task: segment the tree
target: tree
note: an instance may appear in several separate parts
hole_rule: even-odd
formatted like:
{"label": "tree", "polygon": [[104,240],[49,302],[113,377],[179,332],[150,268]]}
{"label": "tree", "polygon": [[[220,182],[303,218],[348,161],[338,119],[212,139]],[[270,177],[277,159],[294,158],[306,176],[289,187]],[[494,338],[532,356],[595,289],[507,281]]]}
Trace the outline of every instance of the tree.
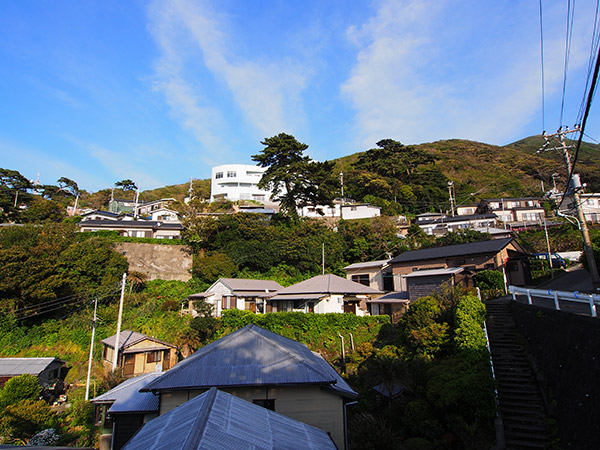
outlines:
{"label": "tree", "polygon": [[29,192],[32,186],[29,180],[22,175],[18,171],[0,168],[0,221],[4,222],[8,220],[14,221],[19,216],[19,205],[26,204],[30,201],[32,196]]}
{"label": "tree", "polygon": [[132,191],[137,189],[137,186],[134,181],[130,180],[131,179],[127,179],[125,180],[119,181],[115,183],[115,186],[121,188],[125,191]]}
{"label": "tree", "polygon": [[61,191],[66,193],[71,196],[75,196],[79,194],[79,188],[76,182],[70,179],[65,177],[62,177],[57,180],[58,184]]}
{"label": "tree", "polygon": [[416,168],[421,165],[434,163],[434,159],[431,155],[424,151],[413,147],[406,147],[399,142],[391,139],[384,139],[376,142],[377,148],[368,150],[360,156],[354,166],[357,169],[374,172],[382,176],[403,178],[408,181],[411,181],[412,175]]}
{"label": "tree", "polygon": [[257,162],[259,166],[267,168],[258,185],[261,189],[270,189],[274,199],[280,201],[282,211],[291,217],[297,218],[297,208],[310,204],[332,205],[337,187],[337,182],[331,173],[333,162],[315,162],[303,154],[309,145],[297,141],[295,137],[284,132],[260,142],[266,147],[259,154],[253,155],[252,159]]}

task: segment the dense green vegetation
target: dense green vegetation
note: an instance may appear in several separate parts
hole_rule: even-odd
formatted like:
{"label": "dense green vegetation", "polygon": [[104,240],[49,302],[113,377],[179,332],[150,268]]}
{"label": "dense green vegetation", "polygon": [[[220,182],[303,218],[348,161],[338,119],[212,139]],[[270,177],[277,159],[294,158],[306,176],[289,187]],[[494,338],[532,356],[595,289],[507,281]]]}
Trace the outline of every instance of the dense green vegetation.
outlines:
{"label": "dense green vegetation", "polygon": [[[348,371],[351,383],[360,393],[359,404],[351,408],[350,424],[351,447],[357,449],[442,448],[491,448],[494,438],[492,421],[495,413],[493,383],[483,327],[485,307],[471,291],[449,290],[439,295],[419,299],[396,326],[383,325],[375,342],[358,347]],[[379,393],[374,390],[377,385]]]}

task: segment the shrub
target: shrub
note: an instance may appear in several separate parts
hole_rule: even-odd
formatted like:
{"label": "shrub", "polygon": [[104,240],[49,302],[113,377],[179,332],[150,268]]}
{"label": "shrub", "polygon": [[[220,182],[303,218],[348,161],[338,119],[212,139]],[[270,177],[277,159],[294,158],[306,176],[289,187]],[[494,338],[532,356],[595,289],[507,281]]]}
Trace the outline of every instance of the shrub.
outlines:
{"label": "shrub", "polygon": [[479,272],[478,272],[473,276],[474,284],[482,290],[504,290],[504,279],[503,275],[500,271],[494,270],[484,270]]}
{"label": "shrub", "polygon": [[0,416],[0,436],[11,442],[19,442],[27,440],[38,432],[46,428],[50,427],[54,415],[47,403],[42,400],[37,400],[25,399],[5,407]]}
{"label": "shrub", "polygon": [[42,389],[36,376],[29,374],[24,374],[8,380],[0,393],[0,407],[5,407],[19,402],[23,400],[38,400],[42,392]]}

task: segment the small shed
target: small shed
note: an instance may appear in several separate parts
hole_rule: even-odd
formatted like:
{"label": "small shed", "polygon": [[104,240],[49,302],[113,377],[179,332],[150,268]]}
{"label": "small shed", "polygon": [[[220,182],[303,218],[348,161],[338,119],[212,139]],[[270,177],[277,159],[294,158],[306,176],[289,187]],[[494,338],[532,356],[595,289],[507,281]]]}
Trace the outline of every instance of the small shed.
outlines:
{"label": "small shed", "polygon": [[41,386],[45,388],[53,387],[59,380],[62,382],[68,370],[64,361],[54,357],[40,357],[38,358],[33,357],[29,358],[0,358],[0,388],[11,378],[25,374],[30,374],[38,377]]}
{"label": "small shed", "polygon": [[[177,347],[174,345],[138,332],[129,330],[125,330],[120,333],[119,342],[119,351],[117,367],[122,368],[123,374],[125,376],[139,375],[144,373],[165,371],[169,369],[178,362],[177,351]],[[108,338],[102,340],[103,348],[103,356],[102,361],[105,372],[112,370],[116,338],[116,334]]]}

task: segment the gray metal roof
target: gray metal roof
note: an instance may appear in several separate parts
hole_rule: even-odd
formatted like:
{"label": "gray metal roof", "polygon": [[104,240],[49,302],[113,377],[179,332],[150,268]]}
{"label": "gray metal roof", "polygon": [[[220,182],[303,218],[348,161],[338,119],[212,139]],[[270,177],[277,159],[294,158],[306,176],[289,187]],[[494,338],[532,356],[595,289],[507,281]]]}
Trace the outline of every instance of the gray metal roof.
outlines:
{"label": "gray metal roof", "polygon": [[82,227],[113,228],[119,227],[122,228],[159,229],[181,230],[183,227],[180,223],[176,222],[160,221],[136,220],[109,220],[93,219],[89,220],[81,221],[78,225]]}
{"label": "gray metal roof", "polygon": [[295,298],[299,295],[308,294],[362,294],[366,295],[373,294],[380,294],[381,291],[332,274],[319,275],[286,288],[278,292],[276,296],[272,297],[272,300],[285,300],[290,296]]}
{"label": "gray metal roof", "polygon": [[117,413],[150,412],[158,412],[159,408],[159,397],[149,392],[139,392],[139,390],[153,380],[161,376],[164,372],[152,372],[129,379],[107,392],[91,400],[91,402],[100,404],[109,403],[113,403],[108,412],[112,414]]}
{"label": "gray metal roof", "polygon": [[[149,340],[161,344],[166,347],[172,348],[176,348],[176,346],[138,332],[133,331],[129,330],[124,330],[120,332],[119,343],[119,349],[121,350],[128,347],[145,340]],[[115,348],[116,334],[103,340],[102,339],[102,343],[109,346]],[[141,352],[145,349],[140,349]]]}
{"label": "gray metal roof", "polygon": [[267,290],[271,292],[281,290],[284,288],[278,283],[271,280],[249,279],[221,278],[219,280],[233,291],[256,292],[264,292]]}
{"label": "gray metal roof", "polygon": [[0,358],[0,376],[18,376],[24,374],[38,375],[51,365],[54,361],[62,364],[66,363],[58,358],[50,357],[41,357],[39,358]]}
{"label": "gray metal roof", "polygon": [[421,277],[428,276],[451,275],[463,272],[465,268],[461,267],[455,267],[451,268],[443,268],[422,270],[418,270],[408,274],[403,275],[403,277],[408,278]]}
{"label": "gray metal roof", "polygon": [[393,304],[410,303],[408,291],[394,291],[389,293],[375,299],[369,300],[369,303],[388,303]]}
{"label": "gray metal roof", "polygon": [[129,441],[122,449],[127,450],[174,450],[178,449],[195,450],[212,450],[216,449],[245,450],[336,450],[336,446],[326,432],[213,388],[145,424]]}
{"label": "gray metal roof", "polygon": [[389,259],[385,259],[387,260],[381,260],[365,262],[351,264],[343,268],[343,270],[360,269],[373,268],[382,267],[388,264],[389,263]]}
{"label": "gray metal roof", "polygon": [[494,213],[485,213],[483,214],[463,215],[451,216],[424,218],[420,219],[417,223],[419,225],[440,224],[460,222],[467,221],[472,221],[490,219],[497,219],[497,215]]}
{"label": "gray metal roof", "polygon": [[408,251],[401,254],[390,261],[390,264],[442,258],[485,253],[497,253],[513,241],[512,237],[501,239],[495,239],[484,241],[438,247]]}
{"label": "gray metal roof", "polygon": [[358,395],[323,357],[309,350],[305,345],[264,329],[256,325],[251,324],[202,348],[176,365],[161,377],[145,386],[144,390],[182,390],[215,387],[313,384],[329,387],[344,396],[353,398]]}

